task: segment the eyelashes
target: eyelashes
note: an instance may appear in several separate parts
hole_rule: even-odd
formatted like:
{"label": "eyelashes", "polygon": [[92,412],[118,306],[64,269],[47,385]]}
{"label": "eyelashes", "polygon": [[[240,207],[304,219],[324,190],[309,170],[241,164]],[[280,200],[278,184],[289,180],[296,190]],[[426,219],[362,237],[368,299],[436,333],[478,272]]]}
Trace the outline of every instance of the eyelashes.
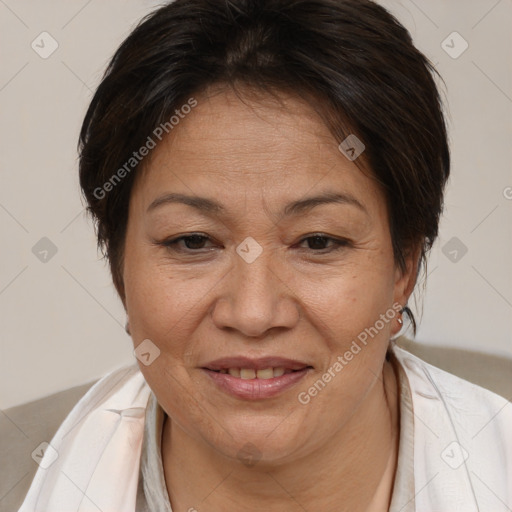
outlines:
{"label": "eyelashes", "polygon": [[[157,242],[157,245],[163,246],[172,252],[186,254],[204,254],[205,250],[204,243],[211,241],[210,237],[201,233],[191,233],[193,234],[183,235],[175,238]],[[327,254],[344,248],[350,245],[349,240],[332,237],[321,233],[316,234],[312,234],[302,238],[296,245],[301,245],[307,242],[308,248],[299,247],[300,250],[304,250],[320,254]],[[323,247],[319,248],[314,246],[326,244],[331,243],[330,247]]]}
{"label": "eyelashes", "polygon": [[[184,242],[188,242],[192,241],[192,245],[196,244],[202,240],[209,240],[209,237],[199,234],[194,234],[190,235],[184,235],[177,238],[165,241],[161,244],[163,245],[171,250],[175,251],[182,252],[182,249],[178,247],[178,244],[183,241]],[[187,247],[188,250],[193,248]],[[199,248],[200,249],[203,247]]]}
{"label": "eyelashes", "polygon": [[313,240],[317,242],[320,240],[330,241],[333,245],[329,252],[334,250],[338,250],[349,245],[349,242],[345,239],[340,239],[332,237],[325,235],[320,234],[318,235],[310,235],[302,239],[300,243],[302,243],[307,240]]}

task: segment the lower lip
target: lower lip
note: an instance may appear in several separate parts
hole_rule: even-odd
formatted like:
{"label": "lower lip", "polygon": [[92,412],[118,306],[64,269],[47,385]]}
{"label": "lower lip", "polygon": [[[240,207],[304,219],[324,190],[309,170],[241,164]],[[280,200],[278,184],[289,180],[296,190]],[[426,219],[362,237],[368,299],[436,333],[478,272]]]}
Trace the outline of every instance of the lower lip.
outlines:
{"label": "lower lip", "polygon": [[238,398],[249,400],[257,400],[269,398],[275,396],[291,387],[303,379],[311,368],[309,368],[285,374],[279,377],[275,377],[268,379],[243,379],[226,374],[217,372],[203,368],[202,370],[225,392]]}

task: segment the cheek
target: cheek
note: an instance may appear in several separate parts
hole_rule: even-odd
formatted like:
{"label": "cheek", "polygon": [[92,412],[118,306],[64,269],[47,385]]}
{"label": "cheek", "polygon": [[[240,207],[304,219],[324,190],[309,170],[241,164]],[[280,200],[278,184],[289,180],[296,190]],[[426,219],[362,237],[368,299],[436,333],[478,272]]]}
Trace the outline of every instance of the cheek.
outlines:
{"label": "cheek", "polygon": [[[328,354],[324,365],[317,374],[312,386],[298,390],[298,401],[308,412],[304,420],[304,428],[314,428],[315,418],[329,417],[338,427],[344,424],[359,406],[375,384],[381,372],[389,340],[390,331],[396,311],[392,307],[392,279],[383,273],[382,267],[372,269],[360,269],[359,273],[353,272],[348,276],[333,281],[325,291],[318,295],[318,300],[310,309],[312,321],[317,321],[316,329],[323,334],[322,339]],[[330,435],[331,430],[327,427],[321,431],[317,430],[317,436]],[[319,343],[316,350],[323,350]]]}
{"label": "cheek", "polygon": [[199,279],[195,278],[196,274],[180,267],[170,264],[163,251],[146,243],[141,228],[133,227],[127,235],[123,278],[125,286],[126,306],[130,321],[132,336],[136,345],[144,338],[154,339],[158,344],[167,339],[181,340],[180,332],[187,338],[187,324],[205,299],[205,290],[211,288],[204,278]]}
{"label": "cheek", "polygon": [[[331,341],[330,350],[338,352],[343,349],[364,330],[374,325],[377,320],[391,308],[393,297],[393,268],[385,257],[379,258],[368,257],[363,258],[324,280],[303,279],[295,285],[300,286],[305,308],[309,313],[311,322],[316,324],[316,328],[325,334],[324,338]],[[383,328],[379,322],[379,326],[385,336],[392,323],[388,322]]]}
{"label": "cheek", "polygon": [[[392,267],[388,264],[386,255],[369,250],[360,252],[360,256],[344,266],[306,273],[290,267],[281,269],[280,278],[283,282],[283,289],[290,291],[290,300],[296,300],[306,319],[320,333],[331,350],[341,351],[342,347],[366,328],[374,324],[381,314],[388,310],[393,295],[392,280]],[[178,268],[162,259],[157,260],[141,248],[137,251],[132,249],[127,255],[124,275],[127,307],[135,345],[145,338],[154,339],[156,343],[165,344],[165,349],[177,354],[185,351],[185,342],[193,339],[193,333],[215,302],[215,286],[221,280],[225,283],[229,276],[222,278],[222,272],[203,271]]]}
{"label": "cheek", "polygon": [[201,303],[205,300],[204,283],[199,281],[184,281],[179,278],[170,276],[164,269],[148,266],[145,270],[136,272],[128,276],[126,286],[127,308],[132,328],[132,335],[135,343],[144,338],[154,339],[157,344],[166,343],[165,349],[175,352],[181,351],[183,345],[180,340],[189,339],[192,320],[197,312],[201,307]]}
{"label": "cheek", "polygon": [[[154,259],[147,257],[136,258],[133,251],[125,268],[125,283],[127,308],[130,319],[132,337],[135,348],[144,340],[149,339],[160,351],[158,356],[148,367],[139,361],[138,365],[145,379],[165,411],[172,419],[191,435],[195,437],[197,432],[210,433],[214,438],[215,428],[210,417],[200,407],[206,401],[196,393],[193,377],[187,369],[187,361],[193,359],[191,342],[197,319],[197,313],[204,298],[204,283],[198,280],[194,283],[170,275],[170,269],[155,263]],[[192,417],[194,428],[190,428]]]}

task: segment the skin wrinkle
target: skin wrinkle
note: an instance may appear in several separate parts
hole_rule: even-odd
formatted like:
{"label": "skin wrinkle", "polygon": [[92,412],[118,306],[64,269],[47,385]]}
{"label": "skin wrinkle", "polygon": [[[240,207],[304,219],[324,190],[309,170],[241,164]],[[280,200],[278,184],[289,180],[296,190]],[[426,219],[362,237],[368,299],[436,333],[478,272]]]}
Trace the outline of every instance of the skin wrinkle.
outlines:
{"label": "skin wrinkle", "polygon": [[[255,512],[284,510],[365,511],[380,483],[383,491],[371,512],[387,511],[395,467],[384,474],[398,429],[396,376],[385,356],[390,337],[400,328],[395,321],[387,323],[375,338],[307,405],[299,404],[296,394],[309,388],[348,348],[353,339],[396,302],[404,305],[413,289],[416,268],[413,257],[405,274],[395,267],[384,196],[378,186],[337,150],[337,143],[313,111],[299,99],[285,95],[281,106],[270,100],[249,106],[227,90],[208,99],[198,96],[198,105],[154,151],[144,173],[137,177],[130,202],[123,277],[126,291],[126,307],[135,346],[149,338],[162,352],[150,366],[138,365],[167,415],[162,436],[162,456],[166,483],[173,510],[186,512],[190,507],[216,512],[238,507]],[[257,357],[268,354],[299,359],[315,367],[297,386],[271,399],[249,402],[226,395],[215,387],[200,368],[217,357],[237,354]],[[304,215],[278,222],[273,215],[289,202],[327,189],[353,194],[368,209],[368,216],[352,205],[321,205]],[[154,199],[167,191],[215,198],[229,209],[230,217],[203,217],[186,205],[165,205],[149,214],[145,211]],[[217,241],[208,255],[184,256],[158,244],[163,240],[198,231]],[[348,246],[321,256],[302,242],[302,250],[295,248],[304,237],[315,232],[352,240]],[[264,248],[260,256],[249,265],[234,250],[249,235]],[[242,464],[236,454],[248,442],[256,446],[262,456],[252,468]]]}

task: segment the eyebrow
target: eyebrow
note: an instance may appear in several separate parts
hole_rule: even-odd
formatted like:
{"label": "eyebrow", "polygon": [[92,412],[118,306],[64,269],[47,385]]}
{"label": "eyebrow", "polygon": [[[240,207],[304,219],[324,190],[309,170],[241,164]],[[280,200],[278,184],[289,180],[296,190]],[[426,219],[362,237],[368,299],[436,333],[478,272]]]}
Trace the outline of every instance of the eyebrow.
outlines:
{"label": "eyebrow", "polygon": [[[286,205],[280,215],[280,218],[301,214],[309,211],[317,206],[327,204],[342,204],[353,205],[368,215],[367,210],[360,201],[353,196],[347,193],[324,192],[324,193],[294,201]],[[209,198],[197,196],[193,196],[177,193],[167,193],[155,199],[147,208],[147,212],[152,211],[164,205],[178,203],[190,206],[205,214],[218,214],[226,211],[225,207],[219,203]]]}

